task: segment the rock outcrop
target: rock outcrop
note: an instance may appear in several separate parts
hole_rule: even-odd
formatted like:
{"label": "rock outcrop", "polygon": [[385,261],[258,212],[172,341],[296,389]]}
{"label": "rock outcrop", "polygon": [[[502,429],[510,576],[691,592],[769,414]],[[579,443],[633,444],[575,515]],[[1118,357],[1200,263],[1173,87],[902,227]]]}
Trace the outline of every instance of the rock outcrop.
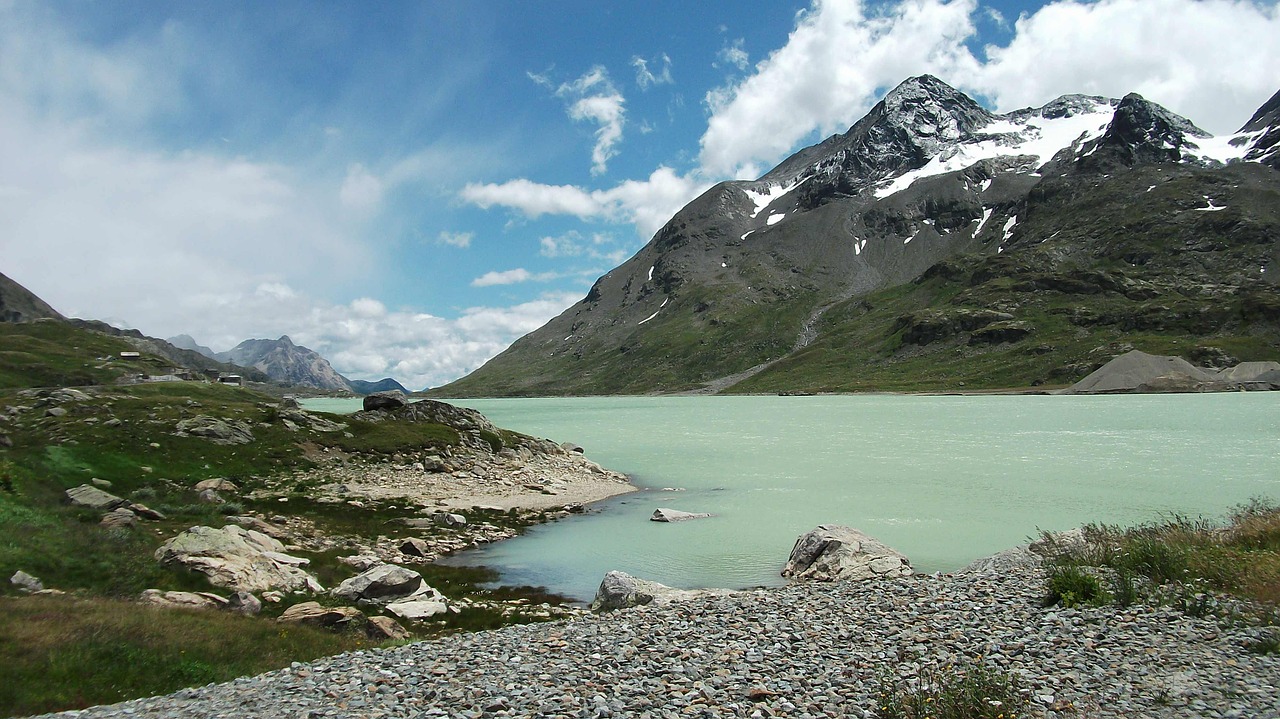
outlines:
{"label": "rock outcrop", "polygon": [[215,594],[178,591],[164,591],[156,589],[146,589],[139,598],[140,603],[166,608],[203,609],[222,609],[228,607],[228,600]]}
{"label": "rock outcrop", "polygon": [[283,545],[277,540],[259,532],[232,525],[218,529],[205,526],[192,527],[164,543],[154,555],[165,566],[182,567],[205,575],[212,584],[237,591],[260,592],[271,590],[320,592],[324,589],[315,578],[300,568],[310,561],[285,554]]}
{"label": "rock outcrop", "polygon": [[914,573],[910,562],[904,555],[860,531],[846,526],[820,525],[815,529],[801,536],[796,541],[782,575],[793,579],[827,581],[904,577]]}
{"label": "rock outcrop", "polygon": [[254,438],[250,426],[244,421],[212,417],[205,415],[198,416],[178,421],[175,434],[179,436],[194,436],[201,437],[221,445],[244,444],[252,442]]}

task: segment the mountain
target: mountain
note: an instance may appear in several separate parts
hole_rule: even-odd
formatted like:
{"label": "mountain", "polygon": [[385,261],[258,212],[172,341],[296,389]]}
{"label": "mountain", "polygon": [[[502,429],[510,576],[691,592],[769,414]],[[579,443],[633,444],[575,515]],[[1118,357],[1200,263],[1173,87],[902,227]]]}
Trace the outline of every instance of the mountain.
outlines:
{"label": "mountain", "polygon": [[385,378],[375,382],[371,382],[362,380],[348,380],[349,388],[358,395],[367,395],[387,391],[397,390],[406,394],[410,394],[410,391],[393,378]]}
{"label": "mountain", "polygon": [[247,367],[253,367],[263,372],[273,381],[322,389],[349,390],[349,382],[334,370],[326,359],[308,348],[295,345],[286,334],[277,340],[257,339],[245,340],[231,350],[218,355],[219,359]]}
{"label": "mountain", "polygon": [[1274,266],[1280,262],[1280,177],[1275,168],[1280,101],[1273,97],[1236,136],[1215,137],[1136,93],[1119,99],[1069,94],[1040,107],[996,115],[937,78],[922,76],[904,81],[847,131],[797,153],[757,180],[720,183],[684,207],[632,258],[599,279],[584,299],[468,376],[433,392],[442,396],[640,393],[655,391],[807,391],[866,389],[927,389],[1070,384],[1139,341],[1148,352],[1268,360],[1280,355],[1280,298]]}
{"label": "mountain", "polygon": [[24,287],[3,274],[0,274],[0,322],[28,322],[40,319],[65,319],[56,310]]}
{"label": "mountain", "polygon": [[194,338],[186,334],[182,334],[177,336],[168,338],[167,342],[178,348],[193,351],[211,359],[218,359],[217,354],[211,348],[198,344]]}

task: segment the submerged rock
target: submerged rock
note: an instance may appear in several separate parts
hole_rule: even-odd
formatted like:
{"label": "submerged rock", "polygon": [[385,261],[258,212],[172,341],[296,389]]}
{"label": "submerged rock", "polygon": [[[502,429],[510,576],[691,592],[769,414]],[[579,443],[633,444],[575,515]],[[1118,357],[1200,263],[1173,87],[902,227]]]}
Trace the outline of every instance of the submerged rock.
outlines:
{"label": "submerged rock", "polygon": [[694,513],[667,508],[657,508],[650,518],[650,521],[667,523],[672,522],[677,522],[711,517],[711,513]]}
{"label": "submerged rock", "polygon": [[820,525],[812,531],[798,537],[781,576],[797,579],[825,581],[868,579],[878,577],[890,578],[908,576],[914,572],[908,559],[899,552],[858,530],[846,526]]}

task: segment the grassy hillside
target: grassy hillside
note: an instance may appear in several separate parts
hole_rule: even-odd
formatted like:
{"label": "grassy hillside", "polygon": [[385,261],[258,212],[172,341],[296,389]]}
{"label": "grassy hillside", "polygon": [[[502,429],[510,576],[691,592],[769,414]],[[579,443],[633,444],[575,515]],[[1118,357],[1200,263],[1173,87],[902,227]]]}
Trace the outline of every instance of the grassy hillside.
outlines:
{"label": "grassy hillside", "polygon": [[[368,545],[380,536],[399,534],[392,521],[419,514],[414,508],[383,501],[336,504],[315,499],[312,458],[331,452],[375,467],[395,456],[457,447],[461,437],[454,427],[426,422],[369,422],[350,417],[319,416],[342,425],[341,431],[322,431],[290,421],[274,399],[243,388],[196,382],[113,385],[118,376],[167,368],[168,362],[151,356],[121,362],[117,355],[128,347],[115,338],[61,324],[40,322],[20,325],[0,324],[0,531],[0,663],[9,679],[0,690],[0,716],[80,707],[232,678],[328,654],[372,645],[360,632],[333,633],[306,627],[276,625],[275,618],[291,604],[310,599],[332,602],[327,596],[295,595],[265,606],[261,617],[150,608],[133,602],[144,589],[212,591],[204,577],[161,567],[152,554],[163,541],[194,525],[224,526],[231,514],[276,517],[314,537],[332,538],[331,547]],[[63,491],[94,480],[109,484],[107,491],[164,513],[165,519],[112,530],[98,525],[103,513],[66,504]],[[495,600],[538,593],[480,588],[494,577],[482,570],[422,565],[415,567],[430,584],[452,598]],[[199,436],[178,436],[177,423],[200,415],[244,423],[254,437],[248,444],[217,444]],[[327,587],[356,573],[336,558],[352,551],[291,549]],[[421,631],[444,632],[535,619],[474,607]],[[228,478],[241,488],[235,495],[214,503],[199,501],[193,485],[206,478]],[[18,569],[36,576],[47,586],[67,593],[61,596],[22,596],[8,580]],[[537,519],[496,514],[484,521],[517,527]],[[414,532],[417,537],[460,531],[431,526]],[[49,387],[79,384],[73,392]],[[499,446],[515,435],[492,437]]]}

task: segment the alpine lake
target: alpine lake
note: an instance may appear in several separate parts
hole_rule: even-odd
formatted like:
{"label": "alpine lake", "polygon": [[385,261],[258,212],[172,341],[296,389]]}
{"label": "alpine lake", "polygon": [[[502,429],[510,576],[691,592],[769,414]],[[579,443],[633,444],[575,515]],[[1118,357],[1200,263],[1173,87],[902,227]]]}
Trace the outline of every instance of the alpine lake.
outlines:
{"label": "alpine lake", "polygon": [[[502,584],[541,586],[588,602],[604,574],[613,569],[680,588],[778,586],[785,581],[778,575],[797,536],[823,523],[856,527],[905,553],[919,572],[945,572],[1036,537],[1041,530],[1064,530],[1090,523],[1136,525],[1176,515],[1217,520],[1254,498],[1280,501],[1280,392],[1209,394],[1077,396],[919,396],[915,395],[632,397],[449,400],[479,410],[500,427],[584,447],[589,459],[629,475],[641,491],[592,505],[591,512],[531,528],[523,536],[448,557],[450,564],[484,565],[499,571]],[[648,521],[656,507],[711,513],[713,517],[670,524]],[[305,400],[307,409],[336,412],[358,410],[361,400]]]}

